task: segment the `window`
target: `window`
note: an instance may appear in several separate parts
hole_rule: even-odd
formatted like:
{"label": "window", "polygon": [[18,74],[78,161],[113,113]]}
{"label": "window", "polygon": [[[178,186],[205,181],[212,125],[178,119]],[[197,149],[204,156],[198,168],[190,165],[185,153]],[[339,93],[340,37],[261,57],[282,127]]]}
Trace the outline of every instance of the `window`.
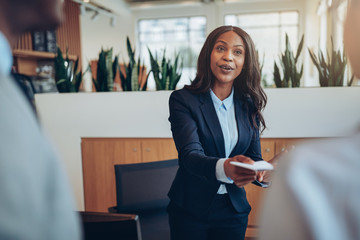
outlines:
{"label": "window", "polygon": [[347,9],[347,1],[339,1],[339,2],[335,9],[333,10],[332,15],[332,21],[334,25],[333,28],[333,35],[335,46],[338,48],[342,48],[343,46],[343,39],[344,25]]}
{"label": "window", "polygon": [[297,11],[288,11],[284,12],[257,13],[251,14],[227,15],[225,17],[225,24],[228,25],[238,26],[245,30],[252,38],[259,52],[260,62],[265,63],[262,72],[262,77],[265,81],[264,85],[274,85],[273,78],[274,61],[278,61],[281,52],[285,50],[285,33],[287,33],[294,52],[295,52],[298,44],[299,20],[299,15]]}
{"label": "window", "polygon": [[[344,49],[343,38],[344,30],[344,26],[347,10],[348,5],[348,1],[344,0],[344,1],[333,2],[333,4],[337,4],[333,10],[331,15],[332,17],[332,24],[333,22],[332,31],[333,39],[336,51],[337,50],[343,51]],[[352,74],[351,68],[349,62],[348,63],[345,72],[344,81],[344,85],[347,85],[349,79],[351,78]],[[354,79],[354,81],[353,85],[359,85],[360,81],[359,79]]]}
{"label": "window", "polygon": [[[140,53],[145,64],[150,69],[150,63],[148,49],[149,48],[153,54],[156,54],[161,57],[163,53],[164,49],[166,49],[166,56],[171,59],[174,59],[175,54],[180,52],[180,54],[183,63],[182,76],[177,86],[179,88],[186,84],[190,83],[190,79],[194,79],[196,72],[197,59],[206,37],[206,18],[201,16],[197,17],[172,18],[160,19],[140,20],[138,23],[138,40],[140,44]],[[155,83],[152,75],[149,76],[148,89],[155,89]]]}

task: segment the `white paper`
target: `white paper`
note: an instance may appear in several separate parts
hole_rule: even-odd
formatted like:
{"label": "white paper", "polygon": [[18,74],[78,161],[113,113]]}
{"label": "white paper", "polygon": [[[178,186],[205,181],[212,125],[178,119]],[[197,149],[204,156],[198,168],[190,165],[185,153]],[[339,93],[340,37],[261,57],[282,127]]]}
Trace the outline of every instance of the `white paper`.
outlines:
{"label": "white paper", "polygon": [[253,165],[251,164],[244,163],[231,161],[230,164],[234,165],[235,166],[246,168],[255,171],[265,171],[272,170],[274,169],[273,165],[265,161],[255,161]]}

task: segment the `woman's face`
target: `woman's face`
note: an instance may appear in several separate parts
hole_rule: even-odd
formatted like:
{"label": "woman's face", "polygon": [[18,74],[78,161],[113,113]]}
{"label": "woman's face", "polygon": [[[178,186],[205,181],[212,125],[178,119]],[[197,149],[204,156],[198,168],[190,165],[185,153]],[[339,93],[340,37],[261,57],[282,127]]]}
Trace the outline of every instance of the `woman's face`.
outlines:
{"label": "woman's face", "polygon": [[213,50],[212,49],[210,64],[213,75],[214,73],[216,84],[222,85],[233,84],[235,78],[239,76],[242,70],[245,60],[245,45],[241,37],[231,30],[219,36],[215,43]]}

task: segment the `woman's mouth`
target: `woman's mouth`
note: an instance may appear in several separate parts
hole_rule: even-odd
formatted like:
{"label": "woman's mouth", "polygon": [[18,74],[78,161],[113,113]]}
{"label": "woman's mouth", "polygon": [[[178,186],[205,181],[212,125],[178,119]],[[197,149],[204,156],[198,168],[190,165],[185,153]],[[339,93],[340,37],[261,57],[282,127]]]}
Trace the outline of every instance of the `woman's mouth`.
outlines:
{"label": "woman's mouth", "polygon": [[227,71],[231,71],[235,69],[230,66],[231,65],[223,64],[225,65],[220,65],[219,67],[224,70]]}

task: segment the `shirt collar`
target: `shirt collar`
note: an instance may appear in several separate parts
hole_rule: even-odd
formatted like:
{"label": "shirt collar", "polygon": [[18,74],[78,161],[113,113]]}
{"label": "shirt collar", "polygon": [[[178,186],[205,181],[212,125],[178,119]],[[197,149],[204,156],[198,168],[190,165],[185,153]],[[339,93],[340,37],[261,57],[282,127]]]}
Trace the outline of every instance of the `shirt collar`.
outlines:
{"label": "shirt collar", "polygon": [[11,48],[6,37],[5,37],[1,31],[0,32],[0,57],[1,55],[0,62],[0,74],[6,75],[10,75],[13,62],[13,60]]}
{"label": "shirt collar", "polygon": [[231,94],[225,99],[222,101],[218,98],[212,90],[211,88],[210,90],[210,94],[215,107],[215,109],[220,109],[220,107],[224,106],[225,110],[231,109],[230,108],[233,104],[233,102],[234,88],[232,88]]}

